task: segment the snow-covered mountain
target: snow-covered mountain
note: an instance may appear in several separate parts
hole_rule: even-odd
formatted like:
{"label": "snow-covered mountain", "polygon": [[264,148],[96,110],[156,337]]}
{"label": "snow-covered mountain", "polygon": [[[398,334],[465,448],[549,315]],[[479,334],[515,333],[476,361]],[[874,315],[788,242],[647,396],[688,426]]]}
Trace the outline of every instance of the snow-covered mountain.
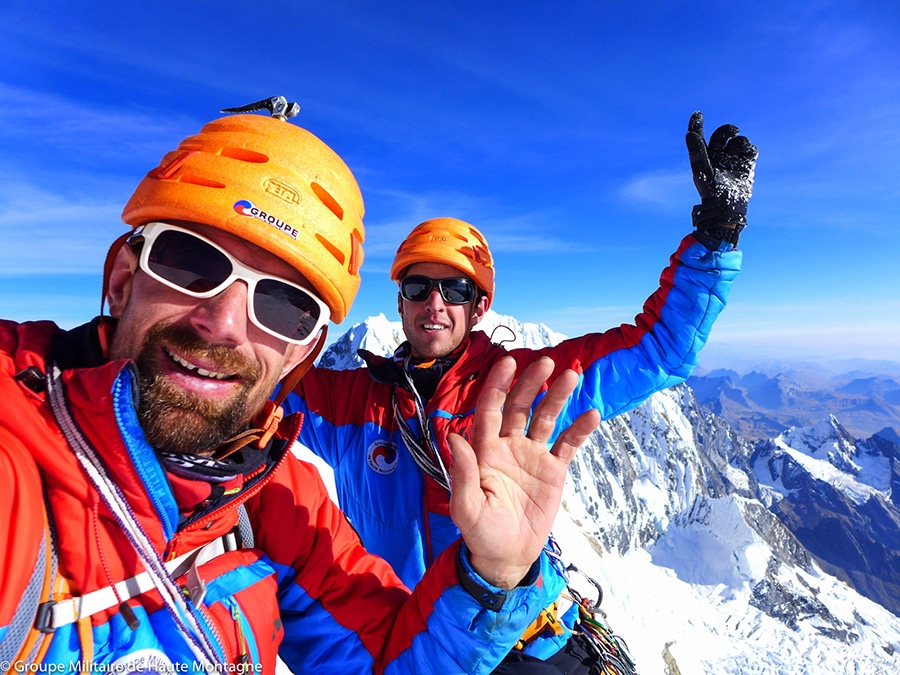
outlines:
{"label": "snow-covered mountain", "polygon": [[[318,361],[319,366],[339,370],[359,367],[364,364],[357,354],[357,349],[365,349],[376,354],[390,355],[404,339],[402,324],[398,321],[389,321],[383,314],[379,314],[351,327],[325,350]],[[508,350],[523,347],[536,349],[561,342],[567,337],[553,331],[543,324],[522,323],[512,317],[502,316],[489,309],[476,328],[489,335],[493,343],[503,345]]]}
{"label": "snow-covered mountain", "polygon": [[[816,427],[789,430],[774,440],[752,445],[719,418],[700,409],[690,388],[683,384],[656,395],[630,412],[602,423],[581,449],[572,466],[554,533],[565,558],[604,586],[606,621],[628,643],[642,675],[769,673],[811,674],[856,673],[900,673],[900,617],[855,591],[842,578],[866,590],[880,582],[885,593],[900,597],[890,573],[899,574],[900,528],[900,448],[886,439],[854,441],[832,417]],[[324,353],[319,364],[334,368],[358,367],[357,347],[389,354],[403,337],[400,324],[379,316],[353,327]],[[481,327],[497,342],[516,336],[506,347],[551,345],[565,338],[542,325],[526,324],[490,312]],[[829,533],[852,534],[868,565],[855,576],[830,555]],[[844,527],[815,529],[832,516]],[[885,564],[877,568],[878,550]]]}
{"label": "snow-covered mountain", "polygon": [[670,673],[662,654],[676,662],[680,673],[900,673],[900,619],[824,570],[823,566],[760,497],[769,490],[747,459],[760,457],[720,420],[699,410],[691,390],[682,385],[656,395],[631,412],[602,424],[575,459],[566,488],[565,512],[556,525],[568,533],[565,547],[580,568],[597,571],[608,591],[604,604],[614,628],[629,642],[642,673]]}
{"label": "snow-covered mountain", "polygon": [[846,581],[864,595],[878,602],[900,617],[900,446],[877,435],[865,440],[853,439],[833,415],[816,425],[791,429],[771,441],[759,443],[751,459],[753,470],[761,485],[760,498],[786,524],[826,570]]}

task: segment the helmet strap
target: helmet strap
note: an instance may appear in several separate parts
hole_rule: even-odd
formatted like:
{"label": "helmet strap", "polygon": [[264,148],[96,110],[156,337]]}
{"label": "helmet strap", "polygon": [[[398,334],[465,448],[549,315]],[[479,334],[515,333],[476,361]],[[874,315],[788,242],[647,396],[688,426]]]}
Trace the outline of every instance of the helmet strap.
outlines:
{"label": "helmet strap", "polygon": [[317,358],[325,344],[327,335],[327,326],[323,326],[317,339],[314,347],[304,360],[296,366],[283,378],[280,389],[274,398],[267,401],[264,408],[256,419],[262,433],[256,441],[256,446],[261,449],[265,447],[275,433],[283,417],[283,410],[280,405],[296,386]]}
{"label": "helmet strap", "polygon": [[101,354],[104,361],[108,360],[110,355],[110,345],[114,328],[111,322],[107,320],[107,318],[101,315],[97,327],[97,335],[101,351]]}
{"label": "helmet strap", "polygon": [[282,380],[278,394],[273,399],[269,399],[254,421],[254,427],[243,431],[212,450],[210,454],[217,459],[222,459],[252,443],[259,449],[265,448],[277,431],[284,414],[281,404],[287,396],[296,386],[311,366],[321,351],[326,341],[328,327],[324,325],[314,347],[304,360],[296,366]]}
{"label": "helmet strap", "polygon": [[275,405],[280,405],[288,395],[294,388],[313,364],[323,348],[326,342],[328,325],[322,327],[319,337],[317,337],[316,344],[309,354],[282,379],[282,385],[274,399]]}
{"label": "helmet strap", "polygon": [[478,315],[477,310],[483,297],[485,297],[485,293],[479,288],[475,298],[472,300],[472,308],[470,314],[471,327],[473,327],[484,318],[484,314]]}

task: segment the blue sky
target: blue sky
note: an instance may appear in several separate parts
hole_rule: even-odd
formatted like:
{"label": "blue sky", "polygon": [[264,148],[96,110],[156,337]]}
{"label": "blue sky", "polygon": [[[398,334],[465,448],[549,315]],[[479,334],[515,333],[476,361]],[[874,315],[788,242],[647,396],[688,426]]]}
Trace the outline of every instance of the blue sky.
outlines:
{"label": "blue sky", "polygon": [[100,269],[108,245],[121,231],[120,210],[138,181],[173,145],[227,108],[280,93],[301,104],[299,122],[335,149],[355,172],[367,204],[363,286],[349,318],[334,334],[379,311],[396,318],[396,290],[386,276],[395,247],[415,224],[432,216],[453,216],[473,222],[488,236],[499,269],[495,310],[574,336],[632,320],[681,237],[690,230],[690,208],[696,202],[683,137],[692,110],[704,112],[708,133],[722,123],[735,123],[760,149],[755,190],[743,239],[744,269],[706,350],[709,362],[747,356],[900,359],[900,222],[900,3],[890,2],[491,2],[205,2],[61,2],[5,0],[0,8],[0,316],[17,320],[51,318],[68,328],[91,318],[99,309]]}

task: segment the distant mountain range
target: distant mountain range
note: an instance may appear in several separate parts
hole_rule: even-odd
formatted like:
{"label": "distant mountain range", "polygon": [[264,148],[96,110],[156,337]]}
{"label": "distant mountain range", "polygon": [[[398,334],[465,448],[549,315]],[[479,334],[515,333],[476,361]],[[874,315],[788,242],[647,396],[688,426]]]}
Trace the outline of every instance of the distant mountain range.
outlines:
{"label": "distant mountain range", "polygon": [[[838,673],[900,673],[900,440],[892,430],[860,440],[843,425],[843,415],[877,410],[890,428],[896,385],[890,377],[852,377],[825,385],[822,378],[811,384],[776,373],[741,375],[723,371],[696,378],[701,394],[682,384],[660,393],[633,410],[603,423],[580,450],[572,467],[554,533],[565,559],[598,580],[606,590],[604,620],[628,642],[642,675],[780,673],[819,675]],[[357,348],[389,354],[403,337],[399,324],[379,316],[353,327],[324,353],[319,364],[335,368],[358,367]],[[509,337],[506,347],[554,345],[565,337],[549,329],[490,313],[482,326],[496,343]],[[710,411],[701,401],[722,403],[723,415]],[[733,426],[725,416],[737,410],[744,413]]]}
{"label": "distant mountain range", "polygon": [[700,405],[725,419],[747,439],[772,438],[792,427],[815,424],[833,415],[840,419],[842,426],[856,436],[867,437],[877,433],[889,440],[898,438],[900,427],[900,382],[892,377],[854,371],[835,374],[819,370],[806,369],[772,373],[754,371],[741,375],[731,370],[715,370],[701,376],[691,376],[687,383],[693,390]]}

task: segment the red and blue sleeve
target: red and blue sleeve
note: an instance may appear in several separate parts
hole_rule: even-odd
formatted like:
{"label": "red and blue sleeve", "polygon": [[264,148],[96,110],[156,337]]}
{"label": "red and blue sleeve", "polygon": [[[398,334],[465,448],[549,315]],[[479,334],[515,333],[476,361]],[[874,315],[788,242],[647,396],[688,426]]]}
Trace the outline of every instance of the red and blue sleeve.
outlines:
{"label": "red and blue sleeve", "polygon": [[[540,582],[507,591],[490,587],[471,568],[460,562],[460,545],[453,545],[437,558],[412,593],[399,580],[386,562],[366,552],[349,523],[329,498],[314,467],[289,457],[276,479],[248,503],[248,512],[254,525],[257,546],[265,552],[279,577],[279,603],[285,636],[279,654],[294,672],[333,670],[337,659],[345,673],[490,673],[538,613],[552,598]],[[470,590],[474,586],[485,588],[485,594],[493,598],[502,597],[502,603],[480,603]],[[460,582],[460,575],[468,575],[467,590]]]}
{"label": "red and blue sleeve", "polygon": [[571,400],[571,404],[558,421],[557,430],[564,428],[581,413],[591,408],[597,408],[605,420],[636,407],[654,393],[686,380],[698,362],[699,353],[708,340],[713,325],[726,303],[731,287],[741,268],[742,253],[724,242],[718,250],[710,251],[689,234],[683,240],[660,277],[659,287],[647,300],[633,322],[599,333],[588,334],[539,351],[515,350],[510,353],[523,365],[545,354],[556,361],[557,374],[570,367],[581,375],[581,380]]}

